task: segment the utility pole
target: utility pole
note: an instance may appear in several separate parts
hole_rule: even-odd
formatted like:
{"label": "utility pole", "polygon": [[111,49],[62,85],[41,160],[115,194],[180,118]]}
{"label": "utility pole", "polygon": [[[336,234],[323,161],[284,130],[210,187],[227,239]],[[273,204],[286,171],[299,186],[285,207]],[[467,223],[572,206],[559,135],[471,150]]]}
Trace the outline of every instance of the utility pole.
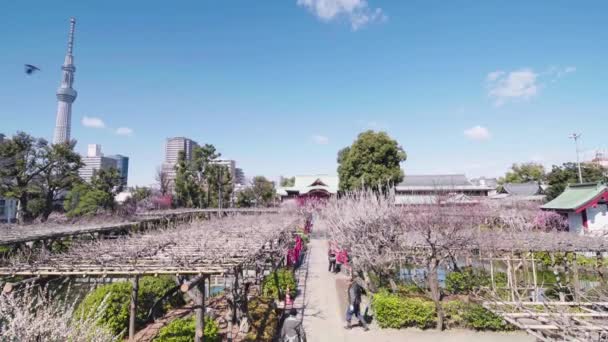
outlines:
{"label": "utility pole", "polygon": [[578,140],[581,136],[581,133],[572,133],[569,137],[569,138],[574,140],[575,143],[576,153],[577,162],[578,172],[579,183],[583,183],[581,168],[579,156],[579,151]]}

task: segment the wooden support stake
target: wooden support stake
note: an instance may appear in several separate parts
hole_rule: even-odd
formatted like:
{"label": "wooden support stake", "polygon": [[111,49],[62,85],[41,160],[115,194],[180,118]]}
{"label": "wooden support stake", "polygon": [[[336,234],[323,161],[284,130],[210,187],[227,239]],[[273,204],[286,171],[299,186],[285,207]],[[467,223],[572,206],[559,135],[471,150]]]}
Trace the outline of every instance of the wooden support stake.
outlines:
{"label": "wooden support stake", "polygon": [[205,321],[204,323],[205,315],[205,287],[204,289],[205,282],[204,277],[194,290],[196,294],[195,297],[195,322],[196,326],[194,342],[204,342],[204,335]]}
{"label": "wooden support stake", "polygon": [[139,276],[135,275],[132,279],[132,287],[130,307],[129,326],[129,341],[134,341],[137,306],[138,296],[138,280]]}
{"label": "wooden support stake", "polygon": [[493,254],[490,254],[490,271],[492,290],[495,291],[496,291],[495,281],[494,276],[494,271],[493,262],[494,262],[493,258]]}
{"label": "wooden support stake", "polygon": [[538,292],[537,277],[535,263],[534,254],[532,257],[532,269],[533,277],[534,293],[534,297],[533,301],[536,302],[538,299]]}
{"label": "wooden support stake", "polygon": [[602,253],[598,251],[597,253],[596,251],[596,270],[601,279],[604,280],[604,276],[602,270],[602,266],[603,262],[602,257]]}
{"label": "wooden support stake", "polygon": [[572,269],[573,271],[573,285],[574,297],[574,301],[578,302],[580,298],[580,287],[578,269],[577,259],[577,255],[575,252],[573,255]]}

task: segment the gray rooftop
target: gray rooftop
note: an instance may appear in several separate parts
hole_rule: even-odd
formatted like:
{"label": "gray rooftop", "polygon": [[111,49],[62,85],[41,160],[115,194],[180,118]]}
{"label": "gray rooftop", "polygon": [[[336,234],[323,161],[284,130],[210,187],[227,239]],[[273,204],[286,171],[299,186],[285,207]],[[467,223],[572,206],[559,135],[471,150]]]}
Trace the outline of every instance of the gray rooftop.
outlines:
{"label": "gray rooftop", "polygon": [[538,195],[542,192],[539,184],[535,182],[528,182],[526,183],[507,183],[503,184],[504,191],[510,195],[517,196],[529,196]]}
{"label": "gray rooftop", "polygon": [[404,181],[399,184],[399,186],[410,187],[414,186],[415,187],[421,186],[430,187],[444,187],[465,186],[469,186],[473,185],[466,177],[464,174],[451,174],[447,175],[405,175]]}

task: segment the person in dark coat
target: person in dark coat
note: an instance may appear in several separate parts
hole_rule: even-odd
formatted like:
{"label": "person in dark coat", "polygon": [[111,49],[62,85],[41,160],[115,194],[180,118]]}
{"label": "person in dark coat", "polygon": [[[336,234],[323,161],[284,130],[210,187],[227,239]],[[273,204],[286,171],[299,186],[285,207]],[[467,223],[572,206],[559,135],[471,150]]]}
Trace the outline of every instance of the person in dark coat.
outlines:
{"label": "person in dark coat", "polygon": [[329,250],[328,255],[329,264],[329,268],[328,271],[331,272],[335,272],[336,266],[336,255],[334,251],[333,250]]}
{"label": "person in dark coat", "polygon": [[297,318],[297,310],[293,307],[289,312],[289,316],[285,320],[282,327],[280,337],[281,335],[281,342],[306,342],[306,336],[302,324],[301,320]]}
{"label": "person in dark coat", "polygon": [[357,282],[355,278],[351,278],[348,289],[348,298],[349,306],[346,312],[346,320],[347,324],[345,328],[350,329],[352,328],[351,323],[352,317],[355,316],[363,327],[365,331],[369,330],[367,323],[361,313],[360,304],[361,306],[361,297],[363,290],[361,286]]}

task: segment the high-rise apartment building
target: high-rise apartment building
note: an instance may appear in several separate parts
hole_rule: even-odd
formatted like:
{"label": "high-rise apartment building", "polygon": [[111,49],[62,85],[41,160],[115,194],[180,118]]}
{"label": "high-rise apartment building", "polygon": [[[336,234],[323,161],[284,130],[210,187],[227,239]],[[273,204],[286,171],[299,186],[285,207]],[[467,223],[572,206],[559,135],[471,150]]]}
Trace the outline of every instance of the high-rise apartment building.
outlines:
{"label": "high-rise apartment building", "polygon": [[76,69],[73,62],[73,49],[75,25],[75,19],[71,17],[70,24],[70,30],[68,40],[67,52],[62,67],[62,80],[56,94],[58,102],[56,117],[56,123],[54,133],[53,142],[54,144],[70,142],[72,105],[77,96],[77,92],[73,89],[74,75]]}
{"label": "high-rise apartment building", "polygon": [[91,181],[95,173],[101,170],[106,170],[112,168],[117,168],[118,170],[117,160],[112,158],[103,156],[101,152],[101,145],[92,144],[88,146],[88,152],[87,156],[83,157],[82,161],[84,165],[79,171],[79,175],[84,181],[89,182]]}
{"label": "high-rise apartment building", "polygon": [[184,152],[186,160],[191,160],[193,149],[198,146],[198,143],[191,139],[183,137],[167,138],[165,149],[165,161],[162,166],[162,171],[166,176],[169,183],[169,189],[173,191],[176,175],[175,166],[176,166],[180,152]]}
{"label": "high-rise apartment building", "polygon": [[128,182],[129,159],[129,157],[118,154],[119,155],[115,155],[109,156],[107,157],[113,159],[116,161],[116,167],[121,177],[122,181],[122,185],[126,187]]}

